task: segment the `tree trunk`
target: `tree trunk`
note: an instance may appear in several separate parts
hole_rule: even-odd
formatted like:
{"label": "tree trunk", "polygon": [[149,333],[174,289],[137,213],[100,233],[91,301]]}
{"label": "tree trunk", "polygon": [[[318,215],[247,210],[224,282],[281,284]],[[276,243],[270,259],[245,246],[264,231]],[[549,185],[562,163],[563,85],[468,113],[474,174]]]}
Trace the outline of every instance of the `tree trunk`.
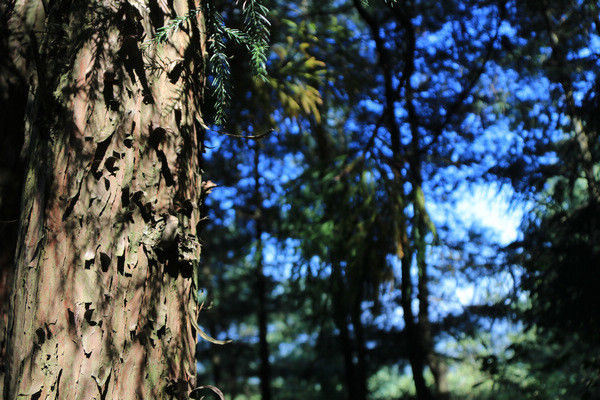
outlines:
{"label": "tree trunk", "polygon": [[350,400],[358,400],[358,393],[355,379],[356,373],[353,359],[354,355],[352,343],[348,326],[348,314],[344,303],[346,298],[341,267],[339,262],[334,262],[332,265],[331,281],[332,289],[333,316],[335,324],[339,332],[338,335],[344,362],[344,375],[347,398]]}
{"label": "tree trunk", "polygon": [[357,300],[354,305],[351,317],[355,335],[357,361],[355,370],[356,372],[356,388],[357,392],[355,398],[363,400],[367,400],[368,390],[367,363],[367,350],[365,342],[365,336],[364,327],[361,318],[361,312],[362,296],[359,295]]}
{"label": "tree trunk", "polygon": [[[418,400],[425,400],[430,399],[430,393],[427,387],[423,374],[425,363],[422,344],[418,326],[412,309],[413,291],[413,285],[410,274],[412,262],[412,255],[411,244],[409,240],[405,213],[403,209],[405,207],[403,189],[404,178],[400,172],[398,167],[404,163],[401,147],[401,132],[396,117],[396,101],[399,101],[398,94],[394,87],[391,65],[391,56],[380,33],[380,23],[363,5],[359,0],[353,0],[354,5],[362,19],[368,25],[377,53],[377,60],[384,79],[384,96],[385,104],[384,115],[390,135],[392,158],[389,165],[394,174],[394,192],[397,197],[396,212],[397,216],[393,222],[396,233],[396,253],[401,262],[401,304],[403,311],[403,317],[409,345],[408,352],[416,392]],[[403,5],[401,11],[398,7],[401,3],[392,3],[391,10],[397,17],[399,23],[405,31],[406,37],[405,41],[404,64],[402,76],[405,92],[405,99],[408,111],[408,120],[412,136],[411,145],[414,155],[419,148],[419,136],[417,125],[416,111],[413,102],[413,91],[410,84],[414,69],[416,42],[415,30],[411,18],[412,12],[410,4]],[[409,170],[411,174],[413,165],[409,164]]]}
{"label": "tree trunk", "polygon": [[405,324],[405,329],[408,339],[409,346],[408,350],[410,363],[417,397],[418,400],[427,400],[431,398],[430,393],[424,378],[424,373],[425,361],[423,357],[423,347],[422,338],[419,336],[417,324],[415,323],[414,314],[412,310],[412,283],[410,277],[410,256],[405,255],[401,260],[401,268],[402,272],[401,281],[401,303],[403,310],[403,317]]}
{"label": "tree trunk", "polygon": [[428,363],[430,368],[434,379],[436,394],[436,400],[446,400],[450,399],[450,394],[447,377],[448,375],[448,368],[447,364],[443,358],[433,352],[429,353]]}
{"label": "tree trunk", "polygon": [[[354,358],[354,352],[351,334],[348,325],[349,316],[348,308],[346,304],[347,298],[346,284],[342,271],[342,267],[339,261],[333,260],[331,267],[331,275],[330,275],[333,321],[338,331],[337,337],[343,357],[343,365],[344,375],[343,380],[346,393],[346,398],[350,400],[363,400],[365,397],[361,397],[361,390],[357,387],[356,376],[357,372],[355,367]],[[331,145],[331,138],[327,131],[325,126],[317,121],[311,120],[311,131],[314,135],[317,143],[317,152],[320,170],[325,172],[332,162]],[[321,115],[327,115],[328,106],[326,96],[325,101],[320,107],[320,111]],[[335,205],[328,202],[326,206],[325,215],[333,215],[332,211]],[[366,390],[364,394],[366,396]]]}
{"label": "tree trunk", "polygon": [[263,269],[263,248],[262,235],[263,231],[262,222],[262,198],[260,190],[259,152],[260,144],[256,142],[254,152],[254,178],[255,190],[254,197],[256,209],[255,228],[256,252],[256,288],[258,300],[258,307],[257,314],[259,333],[260,382],[261,400],[271,400],[271,367],[269,357],[269,347],[267,338],[268,316],[266,307],[267,299],[267,290],[266,279]]}
{"label": "tree trunk", "polygon": [[417,241],[419,242],[418,249],[417,263],[419,272],[418,275],[418,299],[419,303],[418,324],[418,335],[422,344],[423,359],[425,359],[434,378],[435,398],[439,400],[449,399],[449,390],[447,382],[447,367],[442,357],[435,352],[429,311],[429,278],[425,256],[426,246],[424,239],[425,226],[421,218],[418,218],[419,227]]}
{"label": "tree trunk", "polygon": [[8,353],[4,398],[59,399],[184,399],[195,384],[195,363],[194,356],[196,307],[194,278],[200,251],[196,235],[201,197],[199,167],[202,124],[199,108],[203,77],[204,36],[201,13],[197,13],[163,44],[143,43],[171,18],[187,14],[190,8],[199,7],[199,1],[150,2],[149,9],[137,2],[108,2],[18,0],[10,23],[15,29],[13,52],[30,86],[26,117],[26,151],[28,155],[15,261],[16,269],[12,291],[8,338]]}
{"label": "tree trunk", "polygon": [[[21,76],[16,73],[14,64],[10,57],[0,57],[0,114],[0,126],[2,130],[0,137],[0,361],[6,359],[6,331],[8,322],[10,286],[14,269],[14,253],[16,245],[21,188],[23,181],[23,164],[19,153],[22,147],[25,105],[27,97],[27,87]],[[8,19],[10,4],[0,4],[0,54],[9,54],[9,38]],[[5,367],[0,363],[0,398],[3,391],[4,375]]]}
{"label": "tree trunk", "polygon": [[424,239],[426,226],[421,216],[416,219],[416,223],[420,227],[415,231],[418,232],[416,239],[418,250],[417,260],[418,272],[418,299],[419,303],[418,324],[419,337],[422,344],[423,358],[426,360],[434,378],[435,392],[435,399],[440,400],[449,399],[450,396],[447,381],[447,367],[442,357],[435,352],[430,320],[429,305],[429,278],[425,252],[426,252],[426,244]]}
{"label": "tree trunk", "polygon": [[404,329],[407,337],[409,361],[415,386],[416,396],[417,400],[429,400],[431,397],[430,392],[425,382],[424,375],[425,360],[423,356],[423,344],[419,332],[412,306],[414,288],[410,273],[413,256],[413,250],[408,235],[406,224],[406,216],[404,210],[404,201],[401,184],[396,183],[395,187],[398,199],[395,205],[395,231],[396,251],[397,255],[401,262],[401,275],[400,280],[401,298],[400,300],[403,311],[403,318],[405,325]]}

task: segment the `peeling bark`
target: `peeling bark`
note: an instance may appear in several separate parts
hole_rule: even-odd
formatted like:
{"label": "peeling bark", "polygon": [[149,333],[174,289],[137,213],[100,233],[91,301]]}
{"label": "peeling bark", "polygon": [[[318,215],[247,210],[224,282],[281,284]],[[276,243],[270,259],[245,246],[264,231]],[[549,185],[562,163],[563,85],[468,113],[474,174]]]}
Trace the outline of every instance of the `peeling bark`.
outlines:
{"label": "peeling bark", "polygon": [[[13,39],[13,55],[30,85],[26,119],[27,162],[15,262],[16,268],[10,305],[9,340],[4,399],[185,399],[195,386],[196,299],[195,274],[200,251],[197,235],[201,204],[200,149],[203,125],[199,108],[203,79],[204,33],[200,12],[164,44],[143,46],[158,26],[151,24],[157,13],[165,20],[186,14],[190,8],[200,6],[199,2],[176,0],[151,12],[138,3],[99,1],[92,4],[76,0],[51,2],[17,0],[11,25],[20,29]],[[167,78],[171,67],[189,56],[180,78],[174,83]]]}

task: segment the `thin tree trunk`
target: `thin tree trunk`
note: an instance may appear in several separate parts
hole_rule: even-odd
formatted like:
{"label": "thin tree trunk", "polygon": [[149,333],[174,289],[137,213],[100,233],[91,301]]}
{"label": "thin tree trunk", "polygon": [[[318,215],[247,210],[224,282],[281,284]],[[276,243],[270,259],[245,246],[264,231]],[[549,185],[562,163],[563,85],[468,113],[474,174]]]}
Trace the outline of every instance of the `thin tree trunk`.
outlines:
{"label": "thin tree trunk", "polygon": [[346,308],[344,305],[345,294],[344,293],[344,285],[340,264],[335,261],[332,266],[332,299],[334,315],[334,321],[339,332],[339,340],[344,362],[345,383],[348,400],[357,400],[356,375],[355,367],[353,359],[353,352],[352,343],[348,326],[348,320]]}
{"label": "thin tree trunk", "polygon": [[[222,371],[221,358],[218,350],[216,350],[214,346],[211,346],[209,350],[210,357],[212,366],[212,373],[213,385],[220,386],[222,381]],[[209,321],[209,331],[212,337],[217,337],[219,332],[214,321]]]}
{"label": "thin tree trunk", "polygon": [[429,278],[426,259],[426,245],[424,236],[426,231],[426,227],[422,216],[418,216],[415,223],[418,227],[415,239],[417,245],[418,287],[418,293],[417,297],[419,302],[418,325],[419,337],[421,338],[423,357],[426,360],[434,378],[435,392],[435,398],[439,400],[449,399],[449,389],[447,383],[447,367],[443,359],[435,353],[429,310]]}
{"label": "thin tree trunk", "polygon": [[[212,384],[218,387],[221,386],[222,380],[222,364],[218,349],[215,348],[215,344],[210,346],[208,351],[212,369]],[[209,278],[202,281],[200,284],[207,292],[216,297],[218,293],[219,284],[213,284],[213,281],[209,277],[213,274],[208,264],[204,263],[201,269],[202,276]],[[211,337],[217,337],[220,332],[218,325],[218,317],[215,312],[214,308],[209,308],[204,316],[207,323],[208,330]],[[201,215],[207,215],[206,204],[203,202],[201,209],[202,210]],[[204,256],[206,260],[206,249],[204,249]]]}
{"label": "thin tree trunk", "polygon": [[256,225],[255,233],[256,247],[256,283],[258,302],[258,308],[257,312],[259,332],[260,383],[261,400],[271,400],[271,367],[269,359],[269,347],[267,338],[268,316],[266,306],[267,301],[266,284],[266,280],[263,269],[263,248],[262,235],[263,231],[262,224],[262,197],[260,191],[260,176],[259,165],[260,155],[259,151],[260,145],[257,141],[255,146],[254,159],[254,173],[256,213],[256,217],[255,221]]}
{"label": "thin tree trunk", "polygon": [[424,370],[426,361],[423,353],[424,346],[417,322],[413,311],[412,304],[414,296],[414,288],[411,276],[411,269],[414,251],[408,236],[408,232],[406,224],[407,218],[405,214],[404,207],[405,201],[402,186],[399,181],[397,176],[394,187],[397,198],[395,206],[395,228],[396,254],[401,263],[401,274],[400,281],[401,297],[400,301],[403,312],[403,317],[408,345],[408,353],[416,394],[418,400],[427,400],[431,399],[431,394],[426,384],[424,376]]}
{"label": "thin tree trunk", "polygon": [[412,309],[413,289],[410,274],[410,266],[412,257],[408,248],[404,245],[403,250],[403,255],[401,258],[401,304],[403,311],[403,317],[405,324],[405,329],[409,344],[408,349],[409,357],[417,398],[419,400],[427,400],[431,398],[430,393],[425,381],[423,373],[425,365],[422,349],[423,345],[419,336],[418,329]]}
{"label": "thin tree trunk", "polygon": [[[352,400],[364,399],[360,394],[357,388],[356,376],[357,372],[355,366],[352,340],[348,325],[348,311],[345,305],[346,297],[346,283],[343,278],[341,264],[335,260],[332,264],[332,271],[330,276],[331,282],[331,294],[333,310],[333,321],[338,331],[337,337],[342,354],[344,375],[343,379],[346,392],[347,399]],[[311,127],[311,131],[315,136],[319,166],[322,171],[326,170],[329,166],[332,158],[331,139],[325,127],[320,123],[312,120]],[[326,115],[328,105],[326,96],[325,100],[321,107],[321,115]],[[332,215],[331,208],[335,205],[327,203],[325,215]]]}
{"label": "thin tree trunk", "polygon": [[[397,238],[397,254],[401,261],[401,305],[403,309],[403,317],[409,344],[409,359],[418,400],[425,400],[431,397],[425,381],[423,373],[425,361],[423,355],[423,348],[412,308],[413,292],[413,286],[410,275],[412,256],[403,207],[403,177],[398,171],[403,159],[403,155],[401,151],[400,128],[396,120],[395,107],[398,95],[394,89],[390,63],[391,57],[380,34],[379,23],[358,0],[353,0],[354,6],[363,20],[369,28],[371,36],[375,43],[380,68],[384,77],[385,113],[387,127],[390,133],[391,145],[393,156],[390,166],[394,173],[394,192],[398,199],[395,226]],[[402,81],[406,90],[406,100],[409,116],[409,123],[413,137],[412,144],[418,148],[418,132],[416,128],[416,113],[414,108],[412,88],[410,86],[410,79],[414,71],[414,57],[416,46],[416,41],[414,27],[410,18],[411,12],[409,4],[401,9],[397,7],[392,7],[405,31],[407,48],[404,57],[405,64],[402,73]]]}
{"label": "thin tree trunk", "polygon": [[428,363],[434,378],[436,394],[436,399],[441,400],[446,400],[450,399],[450,394],[447,377],[448,375],[448,367],[444,359],[437,354],[433,352],[429,355]]}
{"label": "thin tree trunk", "polygon": [[[418,286],[419,314],[418,325],[419,335],[421,339],[423,351],[423,356],[426,360],[434,378],[435,390],[435,398],[439,400],[449,399],[449,390],[447,382],[447,367],[443,359],[435,353],[434,344],[431,329],[431,323],[429,315],[429,296],[428,281],[429,281],[425,256],[418,256],[419,279]],[[425,251],[425,245],[423,242],[419,247],[419,252]]]}
{"label": "thin tree trunk", "polygon": [[[356,388],[357,392],[355,398],[362,400],[366,400],[368,392],[367,377],[367,369],[366,350],[364,328],[361,318],[361,308],[360,310],[361,301],[359,300],[355,306],[352,315],[352,323],[354,330],[357,351],[356,377]],[[357,298],[361,299],[362,295]]]}
{"label": "thin tree trunk", "polygon": [[415,211],[413,227],[413,239],[416,256],[416,263],[418,272],[417,297],[419,305],[418,320],[416,327],[421,357],[429,367],[434,378],[434,391],[436,399],[441,400],[450,398],[446,379],[447,369],[443,359],[435,353],[429,310],[429,277],[427,261],[427,251],[426,234],[432,229],[428,227],[428,218],[422,186],[422,164],[419,154],[420,142],[418,134],[414,129],[413,148],[414,155],[411,160],[413,195],[413,202]]}
{"label": "thin tree trunk", "polygon": [[[197,312],[193,279],[200,251],[196,235],[201,195],[199,170],[201,126],[199,103],[202,86],[204,39],[200,12],[164,44],[144,47],[142,43],[170,18],[187,13],[193,1],[152,2],[149,10],[141,3],[100,1],[96,3],[59,1],[48,3],[37,0],[19,0],[11,24],[21,31],[15,38],[15,53],[24,48],[22,68],[31,84],[26,119],[27,166],[15,261],[16,269],[11,302],[7,372],[4,399],[30,398],[35,399],[185,399],[195,384],[195,320]],[[182,68],[182,74],[173,73],[175,64]]]}
{"label": "thin tree trunk", "polygon": [[[336,389],[336,383],[334,378],[333,380],[331,375],[325,374],[317,374],[317,379],[321,387],[320,391],[322,398],[327,399],[340,399],[341,397],[339,390]],[[318,337],[316,341],[315,348],[316,352],[327,351],[331,348],[330,347],[328,341],[328,336],[329,332],[325,322],[323,321],[318,329]]]}

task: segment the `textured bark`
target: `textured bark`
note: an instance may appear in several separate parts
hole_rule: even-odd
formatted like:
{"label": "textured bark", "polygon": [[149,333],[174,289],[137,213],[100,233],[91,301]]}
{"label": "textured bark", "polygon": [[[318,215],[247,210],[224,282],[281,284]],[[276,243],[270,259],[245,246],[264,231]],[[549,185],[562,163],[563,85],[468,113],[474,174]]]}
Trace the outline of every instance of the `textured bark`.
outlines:
{"label": "textured bark", "polygon": [[30,85],[26,119],[27,162],[15,262],[16,268],[12,295],[4,399],[185,399],[195,383],[195,362],[194,357],[196,305],[194,275],[200,251],[196,235],[201,197],[200,160],[201,120],[199,106],[202,85],[203,33],[201,13],[197,14],[163,44],[144,47],[142,43],[170,18],[186,14],[195,5],[193,1],[150,2],[148,7],[132,2],[99,2],[19,0],[10,24],[20,30],[13,38],[14,57]]}

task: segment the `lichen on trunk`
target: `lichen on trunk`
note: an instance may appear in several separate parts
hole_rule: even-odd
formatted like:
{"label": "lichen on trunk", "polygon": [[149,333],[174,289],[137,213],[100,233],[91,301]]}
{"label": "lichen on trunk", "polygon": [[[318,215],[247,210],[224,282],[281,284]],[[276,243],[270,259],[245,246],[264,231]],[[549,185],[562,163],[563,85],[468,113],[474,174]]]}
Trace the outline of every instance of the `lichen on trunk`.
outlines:
{"label": "lichen on trunk", "polygon": [[200,108],[204,77],[205,40],[202,13],[198,11],[161,45],[149,40],[166,21],[200,8],[200,1],[109,2],[55,1],[17,0],[11,19],[13,56],[30,85],[26,119],[27,159],[11,306],[5,399],[186,399],[195,384],[196,300],[195,275],[200,253],[197,237],[202,193],[200,171],[203,125]]}

